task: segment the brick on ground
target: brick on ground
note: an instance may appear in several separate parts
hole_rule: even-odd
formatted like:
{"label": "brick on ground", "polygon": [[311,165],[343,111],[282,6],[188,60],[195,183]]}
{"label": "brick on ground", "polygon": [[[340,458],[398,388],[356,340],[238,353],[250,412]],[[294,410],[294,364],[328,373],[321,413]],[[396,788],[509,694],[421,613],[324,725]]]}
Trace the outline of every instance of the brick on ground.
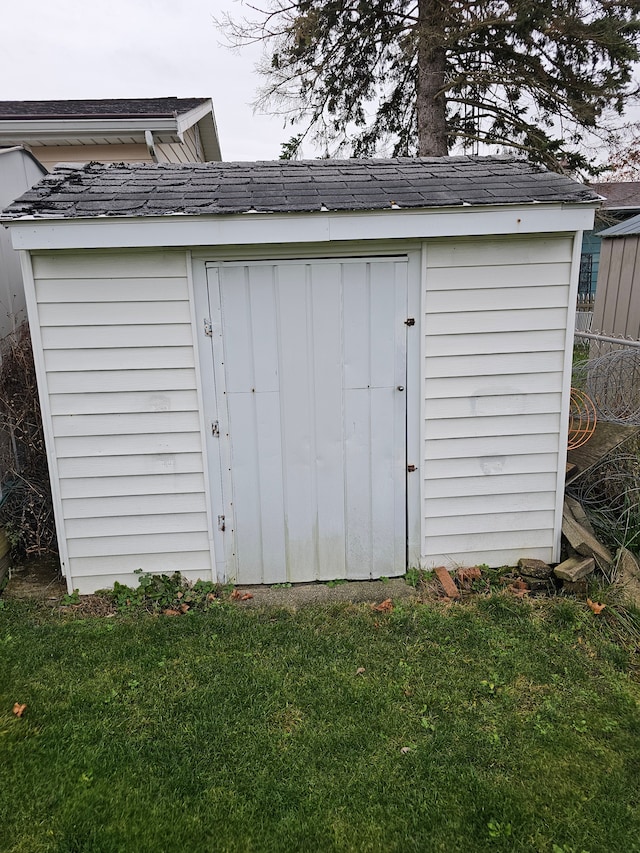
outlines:
{"label": "brick on ground", "polygon": [[445,594],[449,597],[455,599],[460,597],[460,593],[451,576],[447,569],[444,567],[436,567],[434,572],[444,590]]}
{"label": "brick on ground", "polygon": [[548,579],[552,573],[552,568],[545,562],[539,559],[527,558],[521,558],[518,562],[518,567],[522,575],[525,576],[538,579]]}

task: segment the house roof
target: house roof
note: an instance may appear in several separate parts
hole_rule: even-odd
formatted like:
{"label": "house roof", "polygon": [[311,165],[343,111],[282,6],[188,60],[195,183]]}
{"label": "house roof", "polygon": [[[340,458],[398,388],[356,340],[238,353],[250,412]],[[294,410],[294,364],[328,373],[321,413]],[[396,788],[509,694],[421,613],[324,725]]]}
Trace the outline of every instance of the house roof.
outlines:
{"label": "house roof", "polygon": [[260,162],[134,165],[92,163],[77,169],[61,166],[8,208],[2,219],[37,218],[59,219],[116,216],[212,215],[250,213],[372,210],[536,203],[597,203],[600,197],[588,187],[526,161],[507,157],[464,157]]}
{"label": "house roof", "polygon": [[603,207],[606,209],[621,210],[630,209],[640,209],[640,182],[634,181],[626,182],[606,182],[594,183],[590,185],[592,189],[604,198]]}
{"label": "house roof", "polygon": [[604,237],[617,237],[640,234],[640,213],[618,224],[599,232],[599,236]]}
{"label": "house roof", "polygon": [[80,119],[93,118],[103,118],[166,117],[185,113],[209,101],[207,98],[188,98],[165,97],[161,98],[77,100],[40,100],[18,101],[0,101],[0,119],[25,120],[68,118]]}
{"label": "house roof", "polygon": [[0,101],[0,145],[27,144],[32,147],[58,145],[93,145],[114,142],[146,143],[145,132],[151,132],[159,142],[176,142],[182,140],[184,132],[194,125],[198,126],[206,160],[220,160],[221,156],[212,102],[210,98],[188,98],[166,97],[162,98],[34,101]]}

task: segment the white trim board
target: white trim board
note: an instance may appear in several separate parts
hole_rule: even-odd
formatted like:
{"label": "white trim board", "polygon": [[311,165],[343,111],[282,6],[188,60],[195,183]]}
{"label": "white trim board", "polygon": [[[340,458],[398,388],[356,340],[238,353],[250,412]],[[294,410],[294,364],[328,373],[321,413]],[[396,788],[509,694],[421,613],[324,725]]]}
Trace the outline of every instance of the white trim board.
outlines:
{"label": "white trim board", "polygon": [[69,560],[67,536],[60,487],[60,477],[53,430],[50,400],[51,396],[48,385],[39,317],[39,307],[36,297],[32,263],[32,259],[27,252],[21,252],[20,257],[31,336],[38,392],[52,495],[52,501],[58,546],[60,565],[66,581],[69,595],[74,591]]}
{"label": "white trim board", "polygon": [[534,203],[525,205],[347,212],[244,214],[213,216],[196,216],[176,213],[158,217],[101,217],[81,219],[25,218],[4,223],[11,229],[14,249],[59,249],[173,247],[273,244],[323,243],[353,240],[424,239],[431,238],[569,232],[587,230],[593,227],[595,204],[567,205]]}

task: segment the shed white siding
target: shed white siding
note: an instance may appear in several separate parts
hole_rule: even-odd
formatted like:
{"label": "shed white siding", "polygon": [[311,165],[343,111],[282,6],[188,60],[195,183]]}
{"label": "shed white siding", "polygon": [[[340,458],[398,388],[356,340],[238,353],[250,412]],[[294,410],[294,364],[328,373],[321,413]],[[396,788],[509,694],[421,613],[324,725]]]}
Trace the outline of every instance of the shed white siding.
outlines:
{"label": "shed white siding", "polygon": [[558,470],[563,463],[567,440],[562,428],[564,363],[572,265],[573,237],[535,237],[446,241],[427,244],[423,305],[423,355],[424,399],[422,487],[422,559],[424,566],[485,563],[493,566],[511,564],[523,555],[554,560]]}
{"label": "shed white siding", "polygon": [[169,572],[178,570],[191,579],[212,577],[211,553],[202,444],[202,434],[186,252],[158,252],[148,253],[97,253],[37,255],[32,259],[37,323],[31,322],[41,340],[43,370],[48,396],[44,414],[52,442],[50,463],[60,505],[58,528],[71,586],[85,592],[112,585],[114,581],[138,583],[134,571]]}

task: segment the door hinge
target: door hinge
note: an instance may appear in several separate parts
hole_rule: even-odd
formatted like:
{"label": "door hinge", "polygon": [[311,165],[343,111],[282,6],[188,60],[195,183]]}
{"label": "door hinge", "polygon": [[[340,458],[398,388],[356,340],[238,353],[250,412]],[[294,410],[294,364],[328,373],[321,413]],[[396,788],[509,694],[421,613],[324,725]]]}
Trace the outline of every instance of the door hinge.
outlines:
{"label": "door hinge", "polygon": [[210,319],[206,318],[204,320],[204,334],[209,337],[212,337],[212,324]]}
{"label": "door hinge", "polygon": [[218,515],[218,529],[221,531],[225,531],[225,515]]}
{"label": "door hinge", "polygon": [[215,438],[220,436],[219,421],[216,420],[211,423],[211,430],[212,434]]}
{"label": "door hinge", "polygon": [[410,473],[412,473],[416,471],[417,469],[415,465],[411,464],[410,464],[408,465],[407,466],[407,471]]}
{"label": "door hinge", "polygon": [[405,325],[410,326],[414,326],[415,324],[415,318],[409,318],[405,321]]}

